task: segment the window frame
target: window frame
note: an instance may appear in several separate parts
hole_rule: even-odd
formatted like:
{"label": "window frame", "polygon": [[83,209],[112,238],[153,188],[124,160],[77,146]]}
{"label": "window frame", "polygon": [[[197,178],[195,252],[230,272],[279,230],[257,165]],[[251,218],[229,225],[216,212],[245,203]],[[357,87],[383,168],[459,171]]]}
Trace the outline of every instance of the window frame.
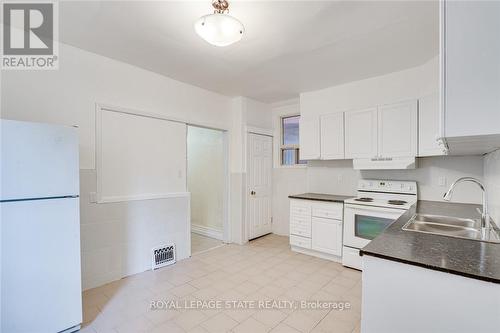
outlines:
{"label": "window frame", "polygon": [[[284,120],[288,118],[292,118],[299,117],[299,132],[300,130],[300,114],[288,114],[279,116],[280,126],[280,133],[279,156],[279,166],[284,168],[291,167],[301,167],[305,166],[305,163],[300,163],[300,144],[284,144]],[[295,150],[295,163],[291,164],[283,164],[283,155],[285,150],[291,150],[291,149]]]}

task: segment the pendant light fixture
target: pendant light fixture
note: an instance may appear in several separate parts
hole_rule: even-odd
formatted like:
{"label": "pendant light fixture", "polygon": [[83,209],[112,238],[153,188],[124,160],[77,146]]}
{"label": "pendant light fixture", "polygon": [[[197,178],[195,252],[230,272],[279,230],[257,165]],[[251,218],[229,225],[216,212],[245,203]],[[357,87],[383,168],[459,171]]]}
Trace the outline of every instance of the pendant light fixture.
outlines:
{"label": "pendant light fixture", "polygon": [[195,22],[194,27],[197,34],[207,42],[213,45],[222,47],[227,46],[241,40],[244,30],[243,24],[238,20],[228,14],[229,4],[227,0],[213,0],[212,5],[214,8],[214,13],[202,16]]}

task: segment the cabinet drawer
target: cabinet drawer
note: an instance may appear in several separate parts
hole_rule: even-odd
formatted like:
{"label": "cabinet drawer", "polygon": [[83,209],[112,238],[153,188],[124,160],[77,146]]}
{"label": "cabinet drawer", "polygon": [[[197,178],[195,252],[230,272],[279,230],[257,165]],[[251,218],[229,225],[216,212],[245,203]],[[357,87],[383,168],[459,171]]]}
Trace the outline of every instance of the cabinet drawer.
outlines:
{"label": "cabinet drawer", "polygon": [[300,206],[294,205],[292,204],[290,207],[290,215],[303,216],[309,216],[311,213],[311,207]]}
{"label": "cabinet drawer", "polygon": [[311,216],[309,214],[309,216],[291,215],[290,218],[290,223],[301,224],[310,224],[311,220]]}
{"label": "cabinet drawer", "polygon": [[304,248],[311,249],[311,240],[312,239],[303,237],[291,235],[290,238],[290,245],[296,246]]}
{"label": "cabinet drawer", "polygon": [[308,229],[295,228],[291,226],[290,233],[292,235],[300,236],[305,237],[311,237],[311,231],[312,230]]}
{"label": "cabinet drawer", "polygon": [[333,203],[331,204],[315,204],[312,208],[312,216],[316,217],[341,220],[343,219],[343,204],[337,203]]}
{"label": "cabinet drawer", "polygon": [[290,210],[291,212],[295,212],[299,214],[310,214],[311,210],[311,201],[307,200],[299,199],[291,199],[290,202]]}
{"label": "cabinet drawer", "polygon": [[290,221],[290,225],[308,227],[310,227],[311,223],[311,217],[307,218],[291,218]]}
{"label": "cabinet drawer", "polygon": [[292,221],[291,220],[290,227],[290,234],[293,235],[297,235],[306,237],[310,237],[311,235],[311,222],[309,221],[306,223],[299,223]]}

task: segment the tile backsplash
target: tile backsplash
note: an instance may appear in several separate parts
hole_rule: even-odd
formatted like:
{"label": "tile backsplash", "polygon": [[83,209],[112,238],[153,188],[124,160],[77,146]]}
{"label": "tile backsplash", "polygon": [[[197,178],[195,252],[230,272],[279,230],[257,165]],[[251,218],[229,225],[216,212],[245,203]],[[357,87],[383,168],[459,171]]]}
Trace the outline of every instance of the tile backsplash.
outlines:
{"label": "tile backsplash", "polygon": [[[379,179],[402,180],[412,180],[418,182],[419,199],[423,200],[442,201],[443,194],[447,191],[452,182],[461,177],[468,176],[483,180],[484,166],[482,156],[438,156],[432,157],[418,158],[418,168],[409,170],[365,170],[361,171],[352,169],[352,160],[328,161],[313,161],[308,163],[307,173],[308,191],[313,192],[352,195],[356,194],[357,183],[359,179]],[[481,193],[477,185],[470,183],[463,183],[455,192],[452,201],[456,202],[481,204]],[[444,179],[444,183],[440,184],[440,179]]]}
{"label": "tile backsplash", "polygon": [[490,214],[494,221],[498,224],[500,223],[500,149],[497,150],[484,156],[484,177],[485,183],[488,193],[488,205],[490,212]]}

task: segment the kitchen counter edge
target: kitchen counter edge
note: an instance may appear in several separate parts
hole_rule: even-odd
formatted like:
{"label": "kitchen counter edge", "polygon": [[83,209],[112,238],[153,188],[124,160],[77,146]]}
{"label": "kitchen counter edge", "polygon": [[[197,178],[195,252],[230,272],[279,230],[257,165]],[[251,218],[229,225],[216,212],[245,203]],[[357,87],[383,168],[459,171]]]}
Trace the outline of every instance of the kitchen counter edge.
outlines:
{"label": "kitchen counter edge", "polygon": [[403,226],[417,213],[451,216],[469,218],[477,218],[476,208],[481,206],[472,204],[449,203],[420,200],[401,216],[381,234],[360,250],[360,255],[367,255],[453,274],[494,283],[500,284],[500,244],[489,243],[477,241],[430,234],[402,230]]}
{"label": "kitchen counter edge", "polygon": [[310,193],[303,193],[301,194],[289,195],[288,198],[293,199],[297,199],[308,200],[317,201],[332,202],[343,203],[346,199],[353,198],[354,196],[332,195],[332,194]]}

